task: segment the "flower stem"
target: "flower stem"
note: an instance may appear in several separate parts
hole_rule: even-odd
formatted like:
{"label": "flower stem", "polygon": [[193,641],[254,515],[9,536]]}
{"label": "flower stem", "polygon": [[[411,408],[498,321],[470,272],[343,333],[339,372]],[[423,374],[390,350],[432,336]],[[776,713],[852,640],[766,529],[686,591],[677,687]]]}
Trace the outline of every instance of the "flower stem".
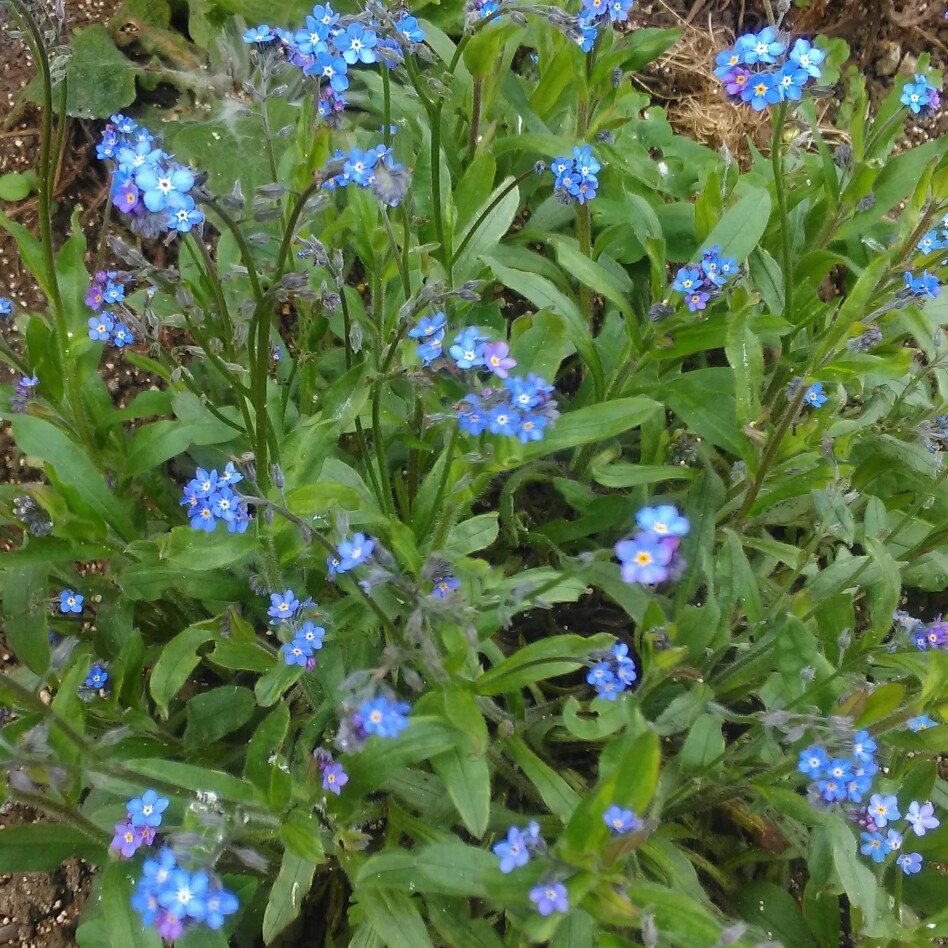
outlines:
{"label": "flower stem", "polygon": [[774,129],[771,155],[780,224],[781,249],[784,292],[784,318],[791,322],[793,321],[793,281],[791,236],[784,177],[782,142],[782,135],[788,112],[788,105],[785,101],[777,109],[774,120]]}
{"label": "flower stem", "polygon": [[[579,246],[580,253],[584,256],[591,259],[591,219],[588,204],[584,203],[576,205]],[[592,289],[586,282],[581,280],[579,285],[580,301],[580,308],[591,336],[593,332],[592,294]]]}

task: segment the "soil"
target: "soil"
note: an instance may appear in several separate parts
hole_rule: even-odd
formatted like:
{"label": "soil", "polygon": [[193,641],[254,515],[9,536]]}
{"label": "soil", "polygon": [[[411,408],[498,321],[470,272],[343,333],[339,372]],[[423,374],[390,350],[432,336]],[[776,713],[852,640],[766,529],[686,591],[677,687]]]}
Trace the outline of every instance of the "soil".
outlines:
{"label": "soil", "polygon": [[[638,0],[629,28],[676,26],[684,30],[681,44],[633,80],[666,110],[676,129],[717,149],[725,144],[736,156],[746,151],[746,136],[764,143],[769,135],[765,121],[723,104],[717,81],[695,64],[707,63],[738,34],[765,25],[764,4],[753,0]],[[796,33],[844,38],[851,46],[852,60],[866,77],[874,102],[886,96],[896,73],[912,74],[920,54],[930,52],[933,67],[944,71],[948,63],[948,23],[943,19],[945,3],[931,0],[811,0],[790,12],[789,27]],[[89,892],[93,870],[73,858],[54,873],[0,876],[0,944],[61,948],[74,945],[75,921]],[[57,203],[57,240],[65,239],[72,209],[81,207],[80,223],[91,247],[98,242],[107,183],[92,146],[101,124],[71,120],[54,192]],[[7,34],[8,23],[0,18],[0,114],[16,118],[0,127],[0,173],[28,170],[33,165],[39,139],[39,114],[33,106],[17,108],[21,91],[34,74],[29,52]],[[44,298],[18,258],[12,238],[0,234],[0,295],[11,297],[35,310],[44,307]],[[125,404],[138,391],[153,385],[155,380],[118,357],[102,366],[117,404]],[[66,32],[94,23],[106,24],[121,4],[116,0],[65,0]],[[22,483],[42,475],[24,466],[5,427],[0,427],[0,483]],[[948,133],[948,107],[907,131],[905,147]],[[0,205],[5,214],[36,231],[36,201]],[[0,806],[0,827],[41,818],[29,808]],[[0,365],[0,382],[8,382],[12,374]],[[5,332],[14,346],[17,338],[7,327]],[[833,99],[826,99],[824,109],[833,109]]]}

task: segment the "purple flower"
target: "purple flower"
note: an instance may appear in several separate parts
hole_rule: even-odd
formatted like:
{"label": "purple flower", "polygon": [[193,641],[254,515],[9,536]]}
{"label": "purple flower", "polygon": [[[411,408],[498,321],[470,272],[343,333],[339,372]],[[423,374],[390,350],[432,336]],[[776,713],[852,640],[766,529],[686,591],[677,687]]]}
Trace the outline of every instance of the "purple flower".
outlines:
{"label": "purple flower", "polygon": [[350,780],[341,763],[331,763],[324,768],[323,773],[323,789],[331,792],[338,796],[341,792],[341,788]]}
{"label": "purple flower", "polygon": [[567,890],[563,884],[557,882],[534,887],[529,894],[530,899],[536,904],[537,910],[541,916],[548,916],[555,911],[561,913],[567,912],[569,907]]}
{"label": "purple flower", "polygon": [[672,546],[652,534],[643,534],[634,538],[617,542],[615,546],[615,553],[621,564],[621,575],[624,582],[651,585],[662,582],[668,578],[671,572],[669,567],[675,551]]}
{"label": "purple flower", "polygon": [[118,852],[125,858],[131,858],[142,844],[141,832],[129,821],[118,823],[115,827],[114,836],[111,842],[110,847]]}
{"label": "purple flower", "polygon": [[483,346],[484,365],[501,379],[506,379],[509,374],[509,370],[515,367],[517,363],[513,358],[509,357],[509,345],[503,341],[488,343]]}

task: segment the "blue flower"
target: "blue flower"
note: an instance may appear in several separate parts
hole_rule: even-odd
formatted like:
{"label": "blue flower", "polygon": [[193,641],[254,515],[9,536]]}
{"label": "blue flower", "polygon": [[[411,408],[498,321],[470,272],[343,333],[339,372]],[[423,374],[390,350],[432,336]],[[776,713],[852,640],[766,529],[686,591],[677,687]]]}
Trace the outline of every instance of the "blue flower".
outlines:
{"label": "blue flower", "polygon": [[12,313],[12,301],[4,297],[0,297],[0,317],[10,316]]}
{"label": "blue flower", "polygon": [[902,853],[896,859],[896,863],[904,874],[908,875],[920,872],[922,864],[922,856],[916,852],[912,853]]}
{"label": "blue flower", "polygon": [[340,56],[335,56],[326,50],[318,53],[313,63],[304,68],[304,73],[317,76],[328,81],[330,88],[337,92],[343,92],[348,89],[349,85],[346,60]]}
{"label": "blue flower", "polygon": [[268,25],[264,24],[248,29],[242,36],[244,43],[249,44],[266,43],[271,41],[276,38]]}
{"label": "blue flower", "polygon": [[358,23],[347,25],[346,29],[333,37],[333,44],[349,65],[353,65],[357,62],[372,64],[378,60],[374,48],[377,43],[377,36],[374,31],[366,29]]}
{"label": "blue flower", "polygon": [[287,589],[283,594],[273,593],[270,598],[271,604],[268,609],[267,614],[278,621],[288,620],[293,616],[301,604],[291,589]]}
{"label": "blue flower", "polygon": [[760,73],[753,76],[741,93],[742,100],[750,104],[755,111],[761,111],[769,105],[779,102],[781,98],[781,93],[774,75],[767,73]]}
{"label": "blue flower", "polygon": [[222,473],[216,475],[216,480],[218,485],[228,486],[233,485],[243,480],[243,475],[234,468],[234,463],[229,460]]}
{"label": "blue flower", "polygon": [[103,668],[101,664],[97,663],[92,666],[84,682],[85,687],[98,690],[104,687],[109,677],[108,672]]}
{"label": "blue flower", "polygon": [[116,323],[114,327],[112,341],[115,346],[120,349],[127,345],[133,344],[135,340],[130,330],[124,324]]}
{"label": "blue flower", "polygon": [[206,469],[198,468],[195,472],[194,478],[190,481],[188,486],[192,489],[196,497],[200,498],[204,498],[208,497],[216,491],[218,482],[218,476],[216,470],[207,471]]}
{"label": "blue flower", "polygon": [[868,815],[876,825],[881,828],[885,827],[889,821],[898,820],[901,815],[898,808],[897,798],[893,795],[884,796],[880,794],[873,794],[870,798],[868,810]]}
{"label": "blue flower", "polygon": [[527,864],[530,859],[530,852],[522,832],[516,827],[509,828],[506,840],[500,841],[493,846],[493,851],[500,859],[499,867],[502,873],[507,874],[518,868]]}
{"label": "blue flower", "polygon": [[158,853],[157,859],[151,858],[145,860],[143,867],[142,884],[154,890],[158,890],[164,887],[170,878],[172,872],[178,868],[174,853],[169,847],[165,846]]}
{"label": "blue flower", "polygon": [[313,6],[312,16],[321,24],[328,29],[336,24],[339,19],[339,14],[332,9],[331,4]]}
{"label": "blue flower", "polygon": [[499,406],[489,412],[487,418],[488,428],[492,434],[502,434],[508,436],[515,436],[518,432],[520,426],[521,416],[519,412],[512,408],[505,406]]}
{"label": "blue flower", "polygon": [[413,16],[403,14],[396,19],[396,27],[408,43],[420,43],[424,41],[425,36],[424,32],[419,25],[417,19]]}
{"label": "blue flower", "polygon": [[405,702],[391,702],[382,695],[373,700],[363,703],[359,712],[363,730],[367,733],[389,738],[396,738],[400,732],[408,727],[408,720],[406,716],[411,707]]}
{"label": "blue flower", "polygon": [[739,45],[734,49],[722,50],[715,59],[716,67],[713,74],[720,79],[724,79],[733,73],[733,70],[737,67],[744,64],[744,49]]}
{"label": "blue flower", "polygon": [[456,413],[459,428],[463,431],[474,436],[478,436],[486,430],[488,425],[487,415],[479,407],[480,400],[478,395],[470,394],[459,403]]}
{"label": "blue flower", "polygon": [[808,74],[810,78],[819,79],[823,75],[819,66],[825,59],[825,52],[819,48],[811,45],[805,38],[797,39],[789,53],[789,59]]}
{"label": "blue flower", "polygon": [[591,685],[598,690],[604,683],[615,680],[610,664],[608,661],[602,661],[593,666],[586,675],[586,681]]}
{"label": "blue flower", "polygon": [[305,642],[309,645],[312,650],[317,650],[322,648],[323,642],[326,632],[325,628],[316,625],[310,621],[305,621],[297,632],[295,638]]}
{"label": "blue flower", "polygon": [[143,200],[147,209],[153,212],[166,211],[172,193],[177,192],[181,194],[187,193],[194,185],[194,174],[188,169],[177,165],[167,166],[158,166],[144,165],[135,172],[135,183],[143,193]]}
{"label": "blue flower", "polygon": [[188,233],[198,224],[202,223],[205,219],[202,211],[196,209],[194,198],[174,192],[169,197],[167,208],[167,225],[169,229],[182,233]]}
{"label": "blue flower", "polygon": [[226,916],[233,914],[239,909],[239,900],[233,892],[222,888],[215,888],[208,891],[205,897],[205,923],[211,930],[218,930],[223,927]]}
{"label": "blue flower", "polygon": [[906,821],[911,824],[913,830],[917,836],[924,836],[928,830],[935,829],[940,825],[940,821],[934,816],[934,806],[929,802],[920,805],[917,801],[912,801],[905,816]]}
{"label": "blue flower", "polygon": [[635,831],[639,828],[640,824],[639,820],[631,810],[623,809],[616,805],[612,805],[603,813],[603,819],[607,826],[619,834],[623,834]]}
{"label": "blue flower", "polygon": [[848,760],[844,758],[838,758],[830,761],[826,767],[826,773],[829,778],[836,781],[845,782],[852,778],[853,774],[852,763]]}
{"label": "blue flower", "polygon": [[896,830],[891,827],[887,828],[886,839],[889,845],[890,851],[896,851],[901,850],[904,841],[902,835]]}
{"label": "blue flower", "polygon": [[846,795],[849,801],[855,803],[861,803],[864,796],[871,788],[872,782],[870,777],[865,775],[853,776],[845,783]]}
{"label": "blue flower", "polygon": [[[909,108],[912,113],[918,115],[931,101],[931,97],[927,81],[912,83],[906,83],[900,97],[900,102]],[[920,78],[916,75],[916,79]]]}
{"label": "blue flower", "polygon": [[863,844],[860,849],[863,855],[870,856],[874,862],[881,863],[890,850],[889,842],[878,832],[873,833],[864,832],[859,835],[863,841]]}
{"label": "blue flower", "polygon": [[530,379],[517,376],[512,376],[504,380],[504,387],[510,394],[512,405],[522,411],[527,411],[541,403],[542,397],[535,382]]}
{"label": "blue flower", "polygon": [[202,530],[206,532],[213,532],[216,528],[216,519],[209,498],[195,498],[197,502],[189,508],[188,512],[191,527],[198,530]]}
{"label": "blue flower", "polygon": [[526,444],[532,441],[538,441],[544,438],[543,430],[548,423],[547,417],[543,415],[533,414],[527,414],[522,416],[517,436],[522,444]]}
{"label": "blue flower", "polygon": [[688,519],[680,514],[676,507],[672,505],[661,505],[653,508],[647,507],[640,509],[636,515],[636,522],[640,529],[659,537],[682,537],[688,534],[690,527]]}
{"label": "blue flower", "polygon": [[421,360],[424,366],[428,367],[438,358],[443,354],[442,343],[442,338],[436,335],[417,346],[416,353]]}
{"label": "blue flower", "polygon": [[337,568],[337,572],[346,572],[363,563],[370,557],[374,547],[374,541],[361,533],[356,533],[351,540],[346,540],[339,544],[337,552],[340,558],[340,562]]}
{"label": "blue flower", "polygon": [[802,91],[809,79],[809,74],[792,62],[786,62],[776,75],[776,83],[781,95],[785,100],[798,101],[802,98]]}
{"label": "blue flower", "polygon": [[291,643],[287,643],[282,646],[281,650],[283,654],[286,665],[297,665],[305,667],[309,658],[312,654],[312,647],[304,640],[297,637]]}
{"label": "blue flower", "polygon": [[671,571],[669,567],[675,551],[672,546],[655,535],[646,533],[628,540],[619,541],[615,546],[615,553],[621,564],[621,575],[624,582],[651,585],[662,582],[668,578]]}
{"label": "blue flower", "polygon": [[75,613],[81,613],[84,599],[83,595],[67,588],[60,593],[60,612],[64,614]]}
{"label": "blue flower", "polygon": [[906,723],[910,730],[917,733],[928,729],[934,727],[938,726],[939,722],[935,721],[926,714],[908,720]]}
{"label": "blue flower", "polygon": [[134,798],[127,803],[127,812],[133,826],[138,827],[146,826],[156,828],[160,826],[162,821],[162,815],[169,805],[169,799],[159,797],[155,789],[147,789],[140,798]]}
{"label": "blue flower", "polygon": [[818,791],[826,802],[842,801],[848,797],[848,791],[843,781],[828,777],[818,781],[817,786]]}
{"label": "blue flower", "polygon": [[913,277],[911,273],[905,273],[905,280],[907,289],[918,296],[924,296],[931,299],[936,299],[940,292],[940,285],[936,276],[925,271],[920,277]]}
{"label": "blue flower", "polygon": [[673,290],[685,294],[689,293],[705,284],[700,270],[696,268],[682,268],[678,272],[672,286]]}
{"label": "blue flower", "polygon": [[173,871],[158,897],[159,904],[177,919],[191,918],[201,922],[207,914],[206,898],[209,882],[208,873],[201,871],[192,873],[180,868]]}
{"label": "blue flower", "polygon": [[115,113],[110,118],[110,123],[114,126],[115,130],[123,135],[130,135],[135,132],[138,127],[137,123],[129,117],[121,113]]}
{"label": "blue flower", "polygon": [[775,30],[771,27],[767,27],[756,34],[746,34],[738,39],[738,44],[742,49],[745,63],[752,65],[757,63],[772,64],[776,63],[775,57],[783,53],[786,49],[785,45],[777,40]]}
{"label": "blue flower", "polygon": [[459,368],[466,369],[474,368],[485,364],[483,344],[486,340],[475,327],[466,327],[454,340],[455,344],[449,348],[449,353]]}
{"label": "blue flower", "polygon": [[409,330],[408,335],[413,338],[420,339],[428,339],[439,335],[443,336],[446,323],[446,318],[444,312],[438,312],[432,315],[421,316],[416,326]]}
{"label": "blue flower", "polygon": [[613,658],[616,663],[616,676],[620,683],[625,686],[629,686],[636,680],[637,676],[634,660],[628,654],[628,646],[624,643],[617,643],[612,648],[612,652]]}
{"label": "blue flower", "polygon": [[823,777],[829,764],[828,756],[822,748],[815,744],[799,752],[797,768],[799,772],[815,780]]}
{"label": "blue flower", "polygon": [[853,754],[856,760],[866,762],[871,761],[873,753],[877,750],[877,743],[872,739],[867,730],[860,730],[854,735]]}
{"label": "blue flower", "polygon": [[532,889],[529,894],[530,899],[534,902],[540,915],[546,917],[554,912],[565,913],[569,910],[567,889],[559,882],[543,885],[538,885]]}
{"label": "blue flower", "polygon": [[812,384],[806,391],[804,397],[805,402],[815,408],[819,408],[828,401],[827,396],[823,394],[822,384],[818,382]]}
{"label": "blue flower", "polygon": [[449,576],[434,579],[434,586],[431,595],[436,598],[445,598],[451,592],[455,591],[460,588],[461,584],[460,580],[455,577]]}
{"label": "blue flower", "polygon": [[582,147],[578,146],[574,147],[573,159],[575,167],[583,177],[587,177],[595,175],[601,170],[600,162],[592,155],[590,146],[587,145]]}

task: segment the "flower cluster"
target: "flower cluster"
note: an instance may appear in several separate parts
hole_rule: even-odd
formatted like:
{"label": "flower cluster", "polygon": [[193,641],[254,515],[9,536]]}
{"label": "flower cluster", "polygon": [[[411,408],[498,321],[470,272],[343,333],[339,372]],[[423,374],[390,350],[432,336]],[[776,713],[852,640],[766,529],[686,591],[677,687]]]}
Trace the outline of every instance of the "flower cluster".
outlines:
{"label": "flower cluster", "polygon": [[175,161],[161,149],[160,144],[149,131],[121,113],[112,116],[97,147],[97,155],[100,160],[109,160],[111,168],[111,198],[114,205],[130,219],[132,230],[144,237],[155,237],[168,230],[185,233],[204,221],[204,215],[197,207],[190,193],[195,183],[195,175],[190,169]]}
{"label": "flower cluster", "polygon": [[735,259],[730,257],[720,258],[719,253],[720,249],[717,244],[703,251],[700,263],[696,266],[688,266],[679,270],[671,288],[683,296],[690,312],[704,311],[710,301],[721,294],[721,288],[725,286],[730,279],[739,275],[740,269]]}
{"label": "flower cluster", "polygon": [[167,846],[158,851],[157,858],[146,859],[143,865],[142,874],[131,900],[132,907],[142,916],[142,923],[146,926],[155,925],[159,936],[167,942],[172,942],[182,937],[186,931],[201,923],[213,931],[222,928],[227,916],[234,914],[239,908],[239,902],[235,894],[223,887],[219,880],[203,870],[191,872],[179,865],[175,853]]}
{"label": "flower cluster", "polygon": [[353,183],[362,188],[372,190],[376,197],[386,205],[394,207],[399,205],[407,192],[410,181],[410,173],[399,163],[395,162],[390,148],[383,143],[364,151],[355,147],[348,152],[337,150],[333,156],[330,167],[339,168],[335,173],[327,177],[321,186],[327,190],[334,190]]}
{"label": "flower cluster", "polygon": [[[860,852],[880,864],[889,853],[901,851],[904,837],[892,824],[904,819],[917,836],[924,836],[927,831],[940,825],[931,803],[911,802],[903,818],[896,796],[872,792],[873,780],[880,768],[874,756],[878,746],[866,730],[859,730],[854,736],[849,755],[831,758],[822,746],[814,744],[799,752],[797,770],[811,780],[809,793],[812,799],[822,801],[822,805],[838,803],[852,803],[858,806],[848,808],[847,816],[862,829]],[[904,873],[911,874],[920,871],[922,859],[919,853],[900,853],[895,862]],[[862,802],[868,794],[868,804]]]}
{"label": "flower cluster", "polygon": [[595,688],[598,698],[613,701],[636,680],[637,674],[634,661],[628,654],[628,646],[623,643],[618,643],[610,649],[609,657],[596,663],[586,675],[586,681]]}
{"label": "flower cluster", "polygon": [[290,588],[283,593],[272,593],[270,597],[271,604],[267,611],[273,625],[279,625],[283,637],[292,636],[291,640],[283,644],[281,650],[286,665],[298,665],[310,671],[316,666],[316,659],[313,653],[322,648],[326,630],[304,617],[306,610],[317,608],[310,597],[300,602]]}
{"label": "flower cluster", "polygon": [[940,107],[940,93],[930,82],[927,76],[915,73],[914,82],[905,83],[899,101],[908,108],[914,115],[922,117],[929,115]]}
{"label": "flower cluster", "polygon": [[121,306],[126,298],[124,284],[116,279],[117,273],[101,271],[96,273],[85,298],[86,304],[94,314],[88,318],[88,334],[90,339],[109,342],[119,349],[135,342],[132,332],[116,313],[107,307]]}
{"label": "flower cluster", "polygon": [[[455,416],[462,431],[475,436],[486,432],[518,438],[523,443],[542,440],[546,428],[555,421],[559,413],[552,399],[554,389],[543,379],[531,373],[527,377],[511,376],[510,372],[517,364],[506,341],[492,342],[475,327],[465,327],[455,338],[447,353],[458,369],[469,371],[487,371],[503,381],[503,388],[484,387],[479,393],[469,393],[455,407]],[[416,351],[425,366],[430,366],[443,355],[447,319],[442,311],[420,317],[416,326],[409,330],[409,336],[419,341]]]}
{"label": "flower cluster", "polygon": [[212,533],[220,522],[225,522],[230,533],[244,533],[252,520],[240,498],[234,492],[231,486],[242,480],[242,475],[234,469],[233,462],[228,462],[223,472],[219,473],[215,470],[197,469],[194,478],[184,487],[181,505],[186,506],[192,528]]}
{"label": "flower cluster", "polygon": [[361,533],[355,533],[351,539],[346,539],[338,545],[336,553],[327,557],[327,565],[329,569],[328,577],[331,582],[336,575],[345,573],[366,562],[372,554],[375,546],[375,541]]}
{"label": "flower cluster", "polygon": [[756,111],[761,111],[770,105],[786,101],[799,101],[807,83],[822,76],[820,65],[825,59],[826,53],[803,38],[798,39],[787,54],[787,46],[772,27],[766,27],[758,33],[751,33],[740,36],[733,49],[723,51],[718,55],[714,72],[724,85],[728,96],[733,100],[748,103]]}
{"label": "flower cluster", "polygon": [[154,789],[148,789],[138,798],[131,799],[126,806],[126,819],[115,826],[111,848],[124,858],[131,858],[140,847],[154,844],[156,833],[162,822],[162,816],[169,804],[168,798],[160,798]]}
{"label": "flower cluster", "polygon": [[342,787],[349,782],[349,777],[341,764],[334,761],[331,754],[322,748],[317,748],[313,754],[316,764],[322,775],[322,785],[323,789],[339,796]]}
{"label": "flower cluster", "polygon": [[596,176],[601,167],[598,161],[592,154],[589,146],[575,146],[572,158],[561,156],[554,159],[549,167],[555,178],[555,192],[561,203],[571,203],[584,204],[595,198],[599,183]]}
{"label": "flower cluster", "polygon": [[405,13],[397,13],[387,26],[374,21],[368,26],[352,17],[342,17],[328,4],[313,6],[312,14],[306,16],[304,27],[294,32],[264,24],[248,29],[242,39],[249,45],[277,45],[286,60],[301,70],[304,75],[315,77],[321,85],[319,108],[321,118],[343,110],[347,103],[343,94],[349,87],[348,68],[360,65],[370,65],[381,61],[389,68],[394,68],[415,45],[424,42],[425,35],[416,18]]}
{"label": "flower cluster", "polygon": [[653,585],[678,576],[683,566],[678,550],[681,539],[688,534],[690,527],[689,521],[672,505],[661,505],[654,508],[644,507],[635,515],[639,531],[630,538],[621,540],[615,544],[615,554],[621,564],[621,576],[624,582]]}
{"label": "flower cluster", "polygon": [[595,42],[599,27],[626,21],[631,10],[634,5],[635,0],[582,0],[582,8],[577,19],[577,41],[584,52],[590,52]]}
{"label": "flower cluster", "polygon": [[38,376],[23,376],[16,382],[13,397],[12,395],[10,400],[10,410],[14,413],[24,413],[29,402],[35,395],[35,391],[39,383]]}

